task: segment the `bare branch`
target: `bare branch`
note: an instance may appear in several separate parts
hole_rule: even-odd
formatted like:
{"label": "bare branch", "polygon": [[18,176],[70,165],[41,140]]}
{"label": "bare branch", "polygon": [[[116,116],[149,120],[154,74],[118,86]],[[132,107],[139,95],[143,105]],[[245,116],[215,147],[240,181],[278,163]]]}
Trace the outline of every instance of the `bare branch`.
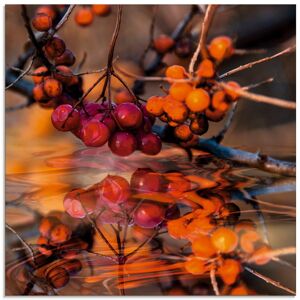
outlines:
{"label": "bare branch", "polygon": [[246,266],[243,268],[249,272],[254,275],[268,283],[291,294],[296,295],[296,292],[284,286],[279,282],[275,281],[272,279],[266,276],[261,274]]}
{"label": "bare branch", "polygon": [[267,52],[267,50],[265,49],[234,49],[234,50],[233,54],[236,55],[240,55],[257,54],[263,54]]}
{"label": "bare branch", "polygon": [[199,42],[190,62],[189,69],[189,73],[192,74],[194,73],[194,67],[200,53],[202,54],[203,58],[206,58],[208,55],[206,47],[207,41],[206,43],[209,28],[210,28],[215,12],[218,6],[219,5],[208,5],[204,18],[203,22],[201,25],[201,32]]}
{"label": "bare branch", "polygon": [[257,60],[238,67],[219,76],[219,79],[222,79],[226,77],[241,71],[252,68],[254,66],[261,63],[266,62],[281,56],[287,54],[294,52],[296,50],[296,46],[295,45],[293,46],[288,48],[274,55]]}
{"label": "bare branch", "polygon": [[247,86],[245,86],[241,89],[246,90],[250,90],[258,87],[267,83],[270,83],[274,81],[274,77],[269,77],[271,78],[268,78],[265,80],[255,83],[251,84]]}
{"label": "bare branch", "polygon": [[270,104],[276,106],[282,107],[283,108],[296,110],[296,102],[273,97],[270,97],[262,95],[252,93],[240,88],[238,89],[233,87],[229,85],[224,82],[221,82],[216,84],[228,90],[236,93],[243,98],[257,102]]}
{"label": "bare branch", "polygon": [[[293,162],[284,161],[280,160],[258,153],[253,153],[229,147],[219,144],[213,139],[209,139],[199,138],[197,145],[193,148],[200,150],[205,151],[214,155],[219,158],[226,159],[242,164],[269,172],[279,174],[286,176],[296,176],[296,164]],[[167,126],[163,126],[153,125],[153,131],[155,132],[165,141],[167,137],[167,142],[172,142],[170,135],[166,136]]]}
{"label": "bare branch", "polygon": [[210,278],[213,289],[216,296],[219,296],[220,295],[218,285],[215,274],[215,267],[212,267],[210,271]]}

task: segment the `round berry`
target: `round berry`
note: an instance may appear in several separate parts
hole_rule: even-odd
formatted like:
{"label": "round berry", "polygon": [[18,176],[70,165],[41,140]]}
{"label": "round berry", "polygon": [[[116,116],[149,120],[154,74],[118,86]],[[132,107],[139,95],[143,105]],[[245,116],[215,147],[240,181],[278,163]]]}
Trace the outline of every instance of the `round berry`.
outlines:
{"label": "round berry", "polygon": [[57,57],[63,54],[66,48],[65,44],[63,40],[57,37],[53,37],[52,39],[47,42],[44,48],[46,53],[48,57],[53,58]]}
{"label": "round berry", "polygon": [[68,104],[64,104],[59,106],[53,111],[53,112],[51,116],[52,123],[55,128],[60,131],[68,131],[76,129],[79,125],[80,120],[80,116],[79,112],[70,105]]}
{"label": "round berry", "polygon": [[208,46],[209,53],[211,57],[218,61],[221,61],[229,57],[233,54],[234,49],[233,47],[233,43],[231,38],[227,36],[220,36],[213,39]]}
{"label": "round berry", "polygon": [[197,118],[191,121],[190,125],[190,129],[194,134],[201,135],[205,134],[208,130],[209,126],[207,119],[205,115],[199,115],[201,116],[197,116]]}
{"label": "round berry", "polygon": [[89,25],[92,24],[94,17],[93,13],[89,7],[81,7],[77,12],[75,16],[75,20],[77,24],[84,27]]}
{"label": "round berry", "polygon": [[93,13],[94,13],[99,16],[105,16],[109,14],[111,10],[111,6],[106,4],[101,4],[103,5],[92,5],[92,9]]}
{"label": "round berry", "polygon": [[123,103],[119,105],[118,105],[114,113],[121,127],[126,128],[138,128],[141,124],[143,119],[143,115],[139,107],[132,103]]}
{"label": "round berry", "polygon": [[114,154],[121,156],[127,156],[133,153],[137,148],[137,143],[136,139],[134,135],[128,132],[117,132],[113,134],[109,140],[109,147]]}
{"label": "round berry", "polygon": [[155,50],[159,53],[163,54],[169,51],[175,44],[175,42],[171,37],[164,34],[162,34],[154,39],[153,44]]}
{"label": "round berry", "polygon": [[36,11],[36,14],[45,14],[49,16],[53,20],[56,16],[56,10],[55,10],[53,5],[45,5],[43,6],[39,6]]}
{"label": "round berry", "polygon": [[156,96],[152,96],[147,100],[146,109],[151,115],[156,116],[161,116],[164,112],[163,107],[164,101],[162,97]]}
{"label": "round berry", "polygon": [[199,234],[196,239],[192,241],[192,250],[195,255],[198,256],[205,258],[209,258],[215,255],[216,255],[216,250],[209,236],[203,235],[204,234]]}
{"label": "round berry", "polygon": [[169,90],[170,95],[174,100],[181,101],[183,102],[186,98],[192,91],[193,89],[191,85],[187,83],[178,83],[178,82],[172,84]]}
{"label": "round berry", "polygon": [[49,70],[44,66],[40,66],[42,67],[38,67],[33,73],[32,78],[35,84],[39,84],[43,82],[44,78],[44,76],[35,76],[34,74],[46,73]]}
{"label": "round berry", "polygon": [[53,227],[50,233],[50,241],[55,244],[60,243],[62,243],[69,240],[71,236],[72,233],[69,227],[63,224],[60,224]]}
{"label": "round berry", "polygon": [[67,49],[59,56],[55,57],[55,60],[54,58],[55,65],[60,65],[71,66],[75,63],[76,59],[73,53],[73,52],[68,49]]}
{"label": "round berry", "polygon": [[230,229],[225,227],[221,227],[214,231],[211,237],[211,239],[212,243],[217,250],[222,253],[228,253],[233,251],[237,246],[238,242],[238,238],[236,233]]}
{"label": "round berry", "polygon": [[144,153],[148,155],[155,155],[159,153],[161,151],[162,145],[161,138],[160,140],[159,136],[154,133],[146,133],[148,134],[144,134],[139,138],[138,143],[138,148]]}
{"label": "round berry", "polygon": [[47,100],[48,98],[46,94],[45,93],[44,88],[44,84],[43,83],[35,85],[32,91],[32,93],[34,100],[38,102]]}
{"label": "round berry", "polygon": [[167,68],[165,74],[167,78],[176,79],[183,79],[187,76],[185,76],[186,72],[184,68],[185,67],[183,67],[179,65],[174,65]]}
{"label": "round berry", "polygon": [[136,210],[134,214],[134,223],[141,227],[146,228],[153,228],[157,226],[163,221],[165,213],[165,209],[160,206],[161,205],[143,202]]}
{"label": "round berry", "polygon": [[237,278],[241,271],[241,266],[239,262],[233,259],[225,259],[222,265],[218,268],[218,272],[220,275],[220,276],[225,284],[230,285],[234,284],[236,282]]}
{"label": "round berry", "polygon": [[132,102],[134,101],[134,97],[133,96],[127,89],[123,88],[123,89],[118,90],[116,94],[115,93],[114,102],[118,104],[119,104],[127,102]]}
{"label": "round berry", "polygon": [[162,188],[163,183],[162,176],[158,173],[153,172],[151,169],[138,169],[132,174],[130,183],[131,187],[134,191],[141,192],[157,192],[161,190]]}
{"label": "round berry", "polygon": [[34,28],[38,31],[48,31],[52,26],[52,18],[46,14],[38,13],[32,20],[32,24]]}
{"label": "round berry", "polygon": [[210,98],[209,94],[205,90],[201,88],[197,88],[190,92],[187,96],[185,102],[188,108],[193,112],[201,112],[208,108],[210,103]]}
{"label": "round berry", "polygon": [[215,73],[215,69],[214,65],[212,61],[208,59],[203,59],[205,60],[202,60],[198,68],[197,73],[197,74],[200,78],[204,77],[205,78],[211,78],[213,77]]}
{"label": "round berry", "polygon": [[103,145],[108,141],[110,134],[109,130],[107,126],[101,122],[95,119],[93,119],[89,121],[83,126],[81,133],[81,137],[86,146],[95,147],[99,147]]}
{"label": "round berry", "polygon": [[180,124],[182,125],[177,126],[174,131],[174,135],[182,141],[186,141],[184,142],[191,140],[193,136],[193,134],[190,129],[188,125],[184,124]]}

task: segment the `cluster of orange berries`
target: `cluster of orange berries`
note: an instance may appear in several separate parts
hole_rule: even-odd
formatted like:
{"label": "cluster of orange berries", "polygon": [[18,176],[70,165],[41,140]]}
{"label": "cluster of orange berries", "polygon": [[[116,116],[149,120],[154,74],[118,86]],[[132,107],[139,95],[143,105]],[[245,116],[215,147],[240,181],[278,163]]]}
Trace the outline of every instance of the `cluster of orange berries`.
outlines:
{"label": "cluster of orange berries", "polygon": [[[183,66],[178,65],[174,65],[167,68],[165,74],[166,78],[170,80],[170,87],[166,96],[153,96],[148,99],[146,107],[147,111],[169,125],[175,128],[174,131],[175,136],[182,142],[187,142],[193,139],[195,135],[201,135],[208,131],[208,121],[218,122],[222,120],[231,103],[238,100],[238,93],[231,89],[221,88],[214,83],[216,72],[216,68],[220,62],[231,56],[234,50],[232,41],[229,37],[221,36],[213,39],[208,46],[208,52],[210,57],[201,61],[197,70],[195,79],[187,72]],[[235,89],[241,88],[236,82],[231,81],[226,84]]]}
{"label": "cluster of orange berries", "polygon": [[[78,251],[74,250],[75,247],[81,250],[87,249],[88,244],[82,241],[78,242],[73,239],[71,241],[72,233],[70,227],[64,224],[56,217],[46,217],[41,220],[39,227],[40,237],[37,239],[38,249],[41,255],[37,257],[37,261],[38,267],[35,267],[35,276],[43,278],[47,280],[54,289],[62,288],[69,282],[70,276],[76,275],[82,268],[81,262],[76,258]],[[55,258],[59,259],[59,263],[54,264],[53,266],[49,268],[47,258],[55,254]],[[73,250],[70,250],[71,247]]]}
{"label": "cluster of orange berries", "polygon": [[111,6],[106,4],[103,4],[99,5],[85,5],[80,8],[75,15],[75,22],[79,25],[84,27],[88,26],[92,24],[95,16],[99,16],[101,17],[109,15],[111,11]]}
{"label": "cluster of orange berries", "polygon": [[[232,285],[236,283],[242,270],[242,262],[253,256],[256,265],[264,265],[270,261],[270,256],[264,256],[271,248],[263,242],[261,235],[257,232],[255,224],[250,220],[239,220],[240,212],[238,206],[230,202],[220,205],[213,201],[211,207],[207,204],[205,208],[195,210],[177,219],[168,221],[167,227],[170,236],[176,239],[186,239],[190,241],[193,254],[188,257],[184,265],[187,272],[196,275],[201,275],[209,272],[213,267],[216,271],[216,275],[218,275],[226,285]],[[204,203],[202,199],[201,205]]]}

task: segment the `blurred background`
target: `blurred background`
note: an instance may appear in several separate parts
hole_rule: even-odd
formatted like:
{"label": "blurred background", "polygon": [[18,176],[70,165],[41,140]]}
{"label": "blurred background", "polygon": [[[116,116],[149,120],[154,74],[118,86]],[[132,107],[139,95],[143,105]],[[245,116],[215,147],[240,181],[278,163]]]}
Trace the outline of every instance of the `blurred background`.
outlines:
{"label": "blurred background", "polygon": [[[65,193],[75,187],[87,186],[101,180],[110,171],[126,176],[138,167],[155,165],[159,168],[166,163],[166,158],[184,154],[182,150],[165,146],[166,151],[158,156],[156,164],[151,158],[135,153],[125,161],[108,153],[106,146],[101,149],[88,149],[71,134],[56,131],[52,126],[50,118],[51,109],[44,109],[35,104],[29,107],[5,113],[6,133],[6,219],[11,225],[22,229],[25,238],[33,240],[36,234],[36,219],[52,210],[63,210],[62,200]],[[278,52],[296,43],[296,5],[226,5],[219,8],[209,32],[209,39],[221,34],[229,35],[235,39],[237,49],[267,49],[265,54],[236,55],[221,65],[220,74],[246,63]],[[295,160],[296,141],[296,115],[295,111],[241,99],[231,127],[225,137],[223,144],[254,152],[259,151],[265,154],[287,159]],[[108,17],[95,18],[93,24],[85,28],[79,27],[72,16],[59,33],[66,43],[67,47],[72,50],[77,59],[75,66],[79,64],[85,51],[88,55],[81,71],[94,70],[105,66],[110,41],[116,18],[116,7],[113,7],[112,12]],[[125,5],[121,27],[114,55],[119,57],[118,64],[132,73],[144,74],[137,63],[149,41],[149,32],[153,11],[153,5]],[[296,101],[296,53],[292,53],[236,74],[229,78],[245,86],[274,76],[274,81],[251,90],[256,93]],[[6,68],[14,64],[18,57],[23,52],[27,37],[19,5],[7,5],[5,9],[5,62]],[[190,5],[158,5],[154,36],[164,33],[171,34],[177,25],[190,10]],[[288,222],[283,225],[274,223],[269,228],[274,246],[295,245],[295,222]],[[9,108],[24,102],[26,98],[11,90],[5,92],[5,106]],[[295,205],[295,192],[272,195],[272,201],[281,204]],[[197,45],[201,15],[194,18],[186,31],[192,33],[195,47]],[[168,53],[163,60],[166,65],[177,64],[188,66],[190,60],[180,58],[173,53]],[[143,98],[162,93],[158,83],[146,83]],[[210,130],[203,136],[210,137],[222,127],[223,122],[211,123]],[[84,91],[97,79],[98,75],[86,75],[84,79]],[[101,89],[101,84],[89,95],[89,100],[93,100]],[[33,17],[36,6],[28,5],[29,14]],[[268,287],[262,286],[267,293],[281,293]],[[146,57],[146,66],[153,58],[153,52]],[[133,87],[133,79],[123,77],[129,85]],[[291,283],[288,270],[284,281]],[[7,253],[7,261],[14,258],[11,253]],[[118,82],[113,82],[114,89],[120,87]],[[7,241],[8,245],[14,238],[9,236]],[[163,68],[155,74],[163,75]],[[274,269],[270,268],[270,273],[274,274]]]}

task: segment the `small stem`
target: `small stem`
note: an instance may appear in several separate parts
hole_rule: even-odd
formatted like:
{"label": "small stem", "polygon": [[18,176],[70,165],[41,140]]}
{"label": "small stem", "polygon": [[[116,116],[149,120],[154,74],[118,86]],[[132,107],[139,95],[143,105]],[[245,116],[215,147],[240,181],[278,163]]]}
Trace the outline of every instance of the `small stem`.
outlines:
{"label": "small stem", "polygon": [[215,274],[215,267],[213,266],[210,271],[210,278],[213,289],[216,296],[219,296],[220,295],[218,286]]}

